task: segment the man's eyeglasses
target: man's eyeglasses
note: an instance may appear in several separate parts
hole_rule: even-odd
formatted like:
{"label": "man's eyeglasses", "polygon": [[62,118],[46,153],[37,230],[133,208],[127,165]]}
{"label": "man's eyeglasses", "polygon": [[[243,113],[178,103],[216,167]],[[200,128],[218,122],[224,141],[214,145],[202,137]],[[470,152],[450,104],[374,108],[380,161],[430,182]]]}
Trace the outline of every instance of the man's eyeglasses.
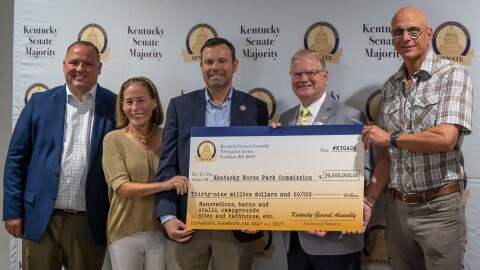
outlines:
{"label": "man's eyeglasses", "polygon": [[304,73],[308,78],[312,78],[318,74],[322,72],[325,72],[325,70],[309,70],[305,71],[293,71],[289,73],[292,78],[296,79],[300,79],[303,75]]}
{"label": "man's eyeglasses", "polygon": [[413,26],[409,27],[398,27],[394,29],[393,29],[391,33],[393,38],[402,38],[405,32],[406,31],[410,37],[410,38],[414,39],[418,39],[420,35],[428,29],[430,28],[428,27],[426,27],[426,28],[422,30],[422,29],[416,26]]}

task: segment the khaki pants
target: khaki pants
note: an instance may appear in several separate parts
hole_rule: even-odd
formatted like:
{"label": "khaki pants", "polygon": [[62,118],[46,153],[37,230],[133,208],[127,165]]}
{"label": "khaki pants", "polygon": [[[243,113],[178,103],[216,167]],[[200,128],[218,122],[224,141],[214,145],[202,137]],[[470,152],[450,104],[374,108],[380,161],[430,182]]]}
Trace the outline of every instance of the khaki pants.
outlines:
{"label": "khaki pants", "polygon": [[106,248],[105,246],[96,246],[90,236],[86,221],[86,217],[85,213],[72,214],[58,210],[54,210],[42,239],[38,242],[36,242],[24,239],[22,243],[22,251],[23,269],[30,270],[38,269],[43,270],[47,269],[52,270],[60,270],[64,266],[66,270],[83,270],[88,269],[90,270],[101,269],[103,264]]}
{"label": "khaki pants", "polygon": [[387,206],[386,217],[386,237],[388,250],[390,255],[393,269],[410,269],[414,270],[429,269],[447,269],[451,270],[462,269],[464,255],[466,243],[466,233],[465,206],[463,202],[463,192],[456,192],[451,194],[445,195],[428,202],[417,204],[405,204],[401,201],[390,196]]}
{"label": "khaki pants", "polygon": [[257,245],[257,241],[243,242],[239,242],[234,236],[232,231],[228,230],[196,230],[192,238],[187,243],[180,243],[169,240],[167,242],[166,254],[167,260],[167,269],[178,270],[207,270],[211,258],[212,262],[212,269],[217,270],[221,270],[225,269],[232,270],[250,270],[252,266],[253,258]]}

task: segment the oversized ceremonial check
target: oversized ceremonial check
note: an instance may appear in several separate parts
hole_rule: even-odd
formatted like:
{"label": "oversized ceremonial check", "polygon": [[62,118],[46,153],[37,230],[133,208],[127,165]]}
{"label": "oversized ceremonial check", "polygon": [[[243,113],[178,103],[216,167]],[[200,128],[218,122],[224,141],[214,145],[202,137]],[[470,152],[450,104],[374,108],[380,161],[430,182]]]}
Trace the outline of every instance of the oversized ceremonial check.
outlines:
{"label": "oversized ceremonial check", "polygon": [[361,230],[362,225],[364,181],[364,152],[360,137],[362,125],[346,125],[320,126],[283,126],[276,129],[269,127],[192,128],[191,136],[187,223],[187,228],[200,229],[220,229],[297,230],[316,229],[330,231]]}

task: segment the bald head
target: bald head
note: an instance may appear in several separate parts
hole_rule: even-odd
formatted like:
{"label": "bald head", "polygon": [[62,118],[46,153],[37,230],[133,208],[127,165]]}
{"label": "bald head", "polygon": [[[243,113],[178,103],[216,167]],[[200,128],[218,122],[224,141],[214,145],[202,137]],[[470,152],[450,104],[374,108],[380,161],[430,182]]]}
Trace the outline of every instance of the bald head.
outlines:
{"label": "bald head", "polygon": [[423,11],[416,7],[412,6],[406,6],[397,11],[393,17],[391,22],[392,32],[392,39],[395,50],[401,55],[410,74],[412,74],[420,68],[429,51],[429,46],[433,35],[432,30],[429,26],[427,17]]}
{"label": "bald head", "polygon": [[412,6],[406,6],[397,11],[393,17],[391,21],[391,24],[392,28],[397,25],[400,24],[404,24],[408,22],[414,21],[419,24],[421,24],[425,27],[428,26],[428,19],[426,15],[423,11],[416,7]]}

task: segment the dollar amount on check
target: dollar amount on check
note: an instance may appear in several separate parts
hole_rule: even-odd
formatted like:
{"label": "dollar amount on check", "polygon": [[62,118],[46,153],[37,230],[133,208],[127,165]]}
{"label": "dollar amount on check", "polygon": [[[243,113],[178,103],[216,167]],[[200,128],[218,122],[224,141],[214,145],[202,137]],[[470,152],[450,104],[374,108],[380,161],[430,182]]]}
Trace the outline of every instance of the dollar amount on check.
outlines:
{"label": "dollar amount on check", "polygon": [[192,129],[188,199],[187,227],[195,229],[217,229],[221,230],[242,229],[271,230],[299,230],[316,229],[330,231],[361,230],[362,221],[364,178],[364,151],[360,139],[361,125],[342,125],[336,126],[281,127],[275,130],[269,127],[250,127],[204,128]]}

